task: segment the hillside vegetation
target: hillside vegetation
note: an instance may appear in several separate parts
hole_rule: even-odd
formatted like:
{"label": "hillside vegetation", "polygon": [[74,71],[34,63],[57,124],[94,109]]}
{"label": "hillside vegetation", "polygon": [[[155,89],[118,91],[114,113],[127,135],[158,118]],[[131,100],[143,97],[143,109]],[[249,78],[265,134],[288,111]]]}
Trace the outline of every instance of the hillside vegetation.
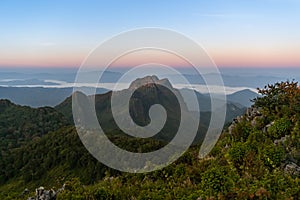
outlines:
{"label": "hillside vegetation", "polygon": [[[65,190],[58,194],[57,199],[207,199],[300,199],[300,91],[296,82],[280,82],[258,90],[261,96],[253,100],[254,104],[245,114],[235,119],[228,129],[224,130],[217,144],[207,157],[203,159],[198,159],[199,145],[193,146],[177,161],[164,169],[144,174],[135,174],[123,173],[107,168],[93,158],[82,145],[73,126],[68,126],[60,129],[10,151],[9,156],[5,157],[5,162],[3,167],[12,169],[11,177],[0,185],[0,199],[26,199],[26,197],[20,197],[21,192],[26,188],[32,191],[29,195],[33,196],[33,190],[41,185],[47,188],[60,187],[65,183]],[[131,151],[142,152],[161,147],[163,143],[156,140],[145,140],[125,137],[117,132],[112,132],[109,136],[112,141],[122,147],[126,147]]]}
{"label": "hillside vegetation", "polygon": [[296,82],[282,82],[270,85],[258,90],[262,96],[255,99],[254,104],[243,116],[237,118],[228,131],[224,131],[218,143],[208,157],[204,159],[198,159],[198,146],[193,147],[177,162],[162,170],[146,174],[125,174],[119,175],[107,174],[106,179],[85,188],[78,178],[67,182],[68,188],[63,193],[59,195],[59,199],[72,199],[76,197],[83,199],[300,199],[300,91]]}

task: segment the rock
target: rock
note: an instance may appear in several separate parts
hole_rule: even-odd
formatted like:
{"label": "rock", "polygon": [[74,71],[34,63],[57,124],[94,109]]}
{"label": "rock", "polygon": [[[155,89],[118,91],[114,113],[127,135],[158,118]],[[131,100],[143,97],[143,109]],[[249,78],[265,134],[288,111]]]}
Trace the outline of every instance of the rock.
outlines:
{"label": "rock", "polygon": [[112,181],[116,178],[114,177],[105,177],[104,180],[107,181]]}
{"label": "rock", "polygon": [[135,90],[144,85],[153,84],[157,84],[166,86],[168,88],[172,89],[172,86],[168,79],[158,79],[158,77],[153,75],[154,76],[145,76],[147,77],[137,79],[131,83],[129,89],[134,90]]}
{"label": "rock", "polygon": [[232,132],[235,127],[235,123],[233,123],[228,127],[228,131],[231,136],[232,134]]}
{"label": "rock", "polygon": [[274,121],[269,124],[267,126],[266,124],[266,128],[270,128],[274,123]]}
{"label": "rock", "polygon": [[258,111],[259,110],[255,107],[253,106],[249,108],[248,107],[245,114],[247,118],[253,119],[255,117],[263,115]]}
{"label": "rock", "polygon": [[[254,106],[251,107],[246,109],[246,111],[244,115],[243,116],[239,116],[234,119],[232,123],[228,128],[229,134],[232,134],[232,132],[236,125],[244,120],[248,121],[250,122],[252,126],[256,127],[258,124],[258,120],[262,120],[264,117],[260,111],[259,110],[259,109]],[[268,128],[264,127],[262,129],[263,132],[266,132]]]}
{"label": "rock", "polygon": [[256,126],[257,125],[256,116],[251,122],[252,127],[253,126]]}
{"label": "rock", "polygon": [[276,145],[276,146],[280,144],[284,145],[288,138],[289,140],[290,136],[288,135],[284,135],[286,136],[276,140],[274,140],[274,145]]}
{"label": "rock", "polygon": [[22,191],[21,196],[25,196],[23,195],[29,194],[30,191],[26,188],[25,188],[23,192]]}
{"label": "rock", "polygon": [[292,162],[291,162],[287,164],[286,163],[284,170],[284,172],[291,175],[300,176],[300,167],[296,164]]}
{"label": "rock", "polygon": [[263,116],[255,116],[251,121],[251,125],[253,126],[257,126],[258,125],[258,121],[263,119]]}
{"label": "rock", "polygon": [[242,122],[243,118],[243,116],[238,116],[236,119],[238,123]]}
{"label": "rock", "polygon": [[36,191],[35,197],[30,197],[26,200],[55,200],[58,193],[63,191],[65,187],[65,183],[62,188],[61,188],[56,191],[52,190],[54,189],[46,190],[45,189],[45,188],[41,186],[42,187],[37,188]]}
{"label": "rock", "polygon": [[274,124],[274,121],[272,122],[271,123],[266,125],[263,129],[263,132],[266,133],[267,133],[268,129]]}

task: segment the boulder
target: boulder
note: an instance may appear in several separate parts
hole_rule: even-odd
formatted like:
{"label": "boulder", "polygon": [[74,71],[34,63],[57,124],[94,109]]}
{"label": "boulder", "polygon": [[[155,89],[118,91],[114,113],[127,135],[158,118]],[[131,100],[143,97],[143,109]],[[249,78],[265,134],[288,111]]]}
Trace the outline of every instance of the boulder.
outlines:
{"label": "boulder", "polygon": [[300,167],[295,163],[291,162],[287,164],[286,164],[284,168],[284,172],[291,175],[300,176]]}

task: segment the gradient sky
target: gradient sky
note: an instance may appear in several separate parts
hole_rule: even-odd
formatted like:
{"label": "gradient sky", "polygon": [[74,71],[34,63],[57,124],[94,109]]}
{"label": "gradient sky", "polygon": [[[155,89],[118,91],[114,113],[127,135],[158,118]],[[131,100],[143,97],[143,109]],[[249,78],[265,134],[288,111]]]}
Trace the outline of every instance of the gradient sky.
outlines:
{"label": "gradient sky", "polygon": [[143,27],[158,27],[172,29],[188,36],[203,45],[219,67],[300,67],[300,0],[196,0],[192,1],[166,0],[137,0],[117,1],[113,0],[101,1],[57,0],[42,1],[36,0],[0,0],[0,67],[78,67],[89,52],[104,40],[123,31]]}

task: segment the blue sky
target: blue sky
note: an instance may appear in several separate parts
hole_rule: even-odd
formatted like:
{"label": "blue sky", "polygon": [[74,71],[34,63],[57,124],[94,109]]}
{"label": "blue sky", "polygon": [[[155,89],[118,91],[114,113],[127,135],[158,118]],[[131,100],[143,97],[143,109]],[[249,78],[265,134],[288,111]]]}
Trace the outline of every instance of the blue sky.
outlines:
{"label": "blue sky", "polygon": [[25,1],[19,0],[1,0],[0,5],[0,22],[1,26],[0,39],[0,66],[4,67],[11,66],[35,66],[39,67],[48,66],[67,66],[74,67],[79,66],[82,61],[95,46],[104,40],[123,31],[143,27],[158,27],[172,29],[187,35],[203,45],[211,56],[219,66],[236,67],[268,67],[272,66],[291,67],[300,66],[300,1],[294,0],[237,0],[183,1],[165,0],[139,1],[135,0],[121,1],[101,1],[57,0],[47,1],[29,0]]}

